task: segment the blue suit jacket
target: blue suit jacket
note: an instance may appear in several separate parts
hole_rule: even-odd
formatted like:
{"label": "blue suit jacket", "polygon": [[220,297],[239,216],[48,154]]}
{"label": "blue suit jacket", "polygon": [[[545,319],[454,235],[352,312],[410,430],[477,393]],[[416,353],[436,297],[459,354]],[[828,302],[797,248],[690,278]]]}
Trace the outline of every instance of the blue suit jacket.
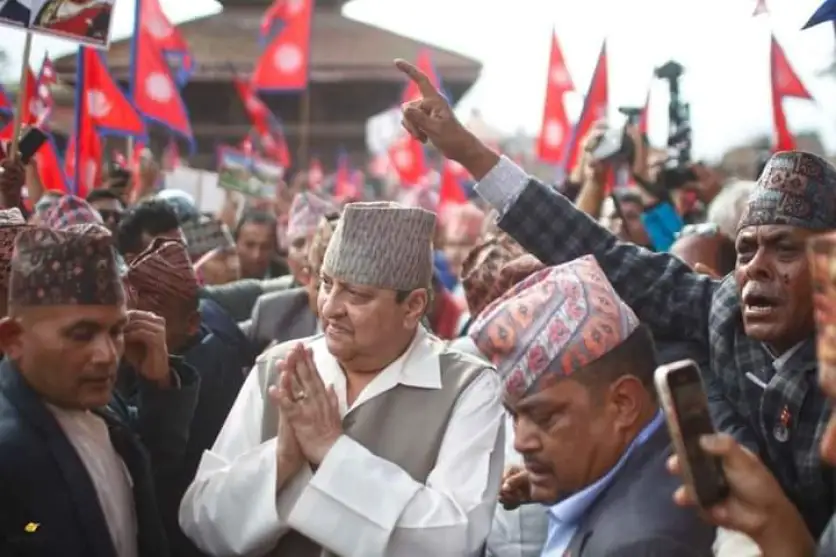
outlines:
{"label": "blue suit jacket", "polygon": [[[0,365],[0,556],[9,557],[116,557],[114,546],[91,478],[75,450],[55,419],[10,361],[4,360]],[[108,425],[112,444],[123,460],[131,475],[138,523],[139,554],[143,557],[167,556],[169,552],[163,525],[158,508],[149,460],[138,438],[112,411],[104,410],[100,414]]]}

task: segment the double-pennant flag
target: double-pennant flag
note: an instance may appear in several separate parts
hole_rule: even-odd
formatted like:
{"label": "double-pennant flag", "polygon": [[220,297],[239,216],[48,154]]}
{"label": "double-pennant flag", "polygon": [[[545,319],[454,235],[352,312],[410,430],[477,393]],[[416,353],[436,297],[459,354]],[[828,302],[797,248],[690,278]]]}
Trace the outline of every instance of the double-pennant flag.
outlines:
{"label": "double-pennant flag", "polygon": [[286,169],[291,166],[291,159],[285,136],[280,122],[272,113],[264,102],[260,99],[250,83],[238,76],[234,76],[233,81],[256,136],[257,142],[266,156]]}
{"label": "double-pennant flag", "polygon": [[252,79],[252,88],[258,91],[276,92],[305,90],[308,86],[310,61],[310,41],[314,0],[275,0],[263,16],[260,33],[260,38],[265,47],[256,64]]}
{"label": "double-pennant flag", "polygon": [[168,66],[176,84],[181,88],[187,83],[194,70],[194,60],[190,48],[177,27],[172,24],[163,11],[158,0],[136,0],[143,24],[140,29],[146,35],[145,39],[152,43],[158,51],[162,53],[164,59]]}
{"label": "double-pennant flag", "polygon": [[598,59],[583,106],[580,117],[575,127],[569,144],[565,154],[563,167],[569,171],[577,164],[580,156],[580,147],[581,141],[589,132],[597,121],[606,118],[608,106],[608,67],[605,41],[600,52]]}
{"label": "double-pennant flag", "polygon": [[812,97],[791,66],[784,51],[773,35],[771,38],[770,51],[771,90],[774,128],[774,151],[794,150],[796,146],[793,134],[789,129],[783,107],[783,98],[794,98],[812,100]]}
{"label": "double-pennant flag", "polygon": [[146,121],[158,124],[166,128],[171,132],[184,138],[194,147],[194,137],[187,110],[179,90],[179,83],[186,74],[180,72],[177,80],[171,70],[166,55],[178,52],[190,62],[191,58],[185,45],[179,35],[164,16],[156,0],[138,0],[136,4],[135,21],[131,51],[131,98],[136,109]]}
{"label": "double-pennant flag", "polygon": [[553,28],[547,80],[546,92],[541,130],[537,142],[537,156],[541,161],[552,164],[559,164],[563,162],[565,153],[571,138],[571,125],[566,111],[564,102],[565,94],[575,90],[574,84],[565,62],[557,37]]}
{"label": "double-pennant flag", "polygon": [[75,132],[70,161],[76,194],[82,197],[99,184],[100,164],[103,155],[100,134],[132,137],[142,139],[147,136],[146,128],[142,117],[113,79],[108,71],[101,53],[88,47],[80,47],[77,59],[76,110]]}

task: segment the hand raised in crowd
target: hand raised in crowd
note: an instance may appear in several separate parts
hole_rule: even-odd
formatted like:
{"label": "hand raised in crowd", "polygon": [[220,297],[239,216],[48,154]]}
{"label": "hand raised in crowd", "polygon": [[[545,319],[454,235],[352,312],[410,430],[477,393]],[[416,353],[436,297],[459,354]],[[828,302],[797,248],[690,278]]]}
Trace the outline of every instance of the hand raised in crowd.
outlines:
{"label": "hand raised in crowd", "polygon": [[461,164],[478,180],[488,173],[498,161],[498,155],[486,146],[459,122],[448,101],[432,83],[429,77],[419,69],[405,60],[399,59],[395,61],[396,67],[408,77],[418,88],[421,98],[402,104],[402,125],[412,136],[423,143],[430,142],[446,157]]}
{"label": "hand raised in crowd", "polygon": [[[730,487],[730,495],[726,500],[705,511],[706,517],[715,525],[744,533],[755,541],[767,557],[772,555],[789,557],[813,555],[815,544],[802,518],[794,506],[786,497],[777,481],[757,456],[726,434],[716,434],[702,437],[699,444],[706,453],[720,458]],[[696,506],[696,500],[683,485],[674,494],[675,503],[682,506]],[[678,456],[674,455],[668,461],[668,469],[675,474],[682,474]]]}
{"label": "hand raised in crowd", "polygon": [[168,388],[171,384],[171,374],[169,364],[169,356],[166,338],[166,326],[165,319],[153,313],[139,310],[130,310],[128,314],[128,322],[124,330],[125,346],[124,359],[132,365],[138,374],[145,379],[163,388]]}
{"label": "hand raised in crowd", "polygon": [[326,388],[315,366],[311,352],[300,343],[289,354],[286,362],[287,370],[293,377],[293,381],[288,378],[280,382],[279,387],[278,400],[280,411],[287,419],[295,434],[303,454],[312,465],[318,466],[324,459],[328,452],[343,433],[342,422],[340,415],[337,396],[332,387]]}
{"label": "hand raised in crowd", "polygon": [[499,494],[499,500],[505,510],[513,510],[524,504],[531,502],[531,491],[528,472],[523,467],[512,465],[505,468],[503,475],[502,482]]}

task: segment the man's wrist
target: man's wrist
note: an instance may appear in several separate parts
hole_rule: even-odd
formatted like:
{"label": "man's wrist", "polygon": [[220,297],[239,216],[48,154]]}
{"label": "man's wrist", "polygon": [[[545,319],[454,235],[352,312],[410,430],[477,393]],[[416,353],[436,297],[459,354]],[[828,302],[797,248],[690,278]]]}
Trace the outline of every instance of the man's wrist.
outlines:
{"label": "man's wrist", "polygon": [[469,138],[467,147],[463,149],[462,154],[458,157],[458,161],[473,176],[476,181],[482,180],[496,165],[500,159],[499,155],[468,131]]}
{"label": "man's wrist", "polygon": [[784,508],[775,512],[773,522],[765,528],[755,541],[763,552],[763,557],[792,555],[802,557],[812,556],[815,554],[816,544],[805,523],[796,509],[790,502]]}

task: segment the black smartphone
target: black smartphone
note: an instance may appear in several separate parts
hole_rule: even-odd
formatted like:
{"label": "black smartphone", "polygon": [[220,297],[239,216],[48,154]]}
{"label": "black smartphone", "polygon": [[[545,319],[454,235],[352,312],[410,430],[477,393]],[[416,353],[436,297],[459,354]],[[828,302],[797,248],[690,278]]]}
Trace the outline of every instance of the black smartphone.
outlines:
{"label": "black smartphone", "polygon": [[701,508],[708,508],[724,500],[729,494],[729,487],[720,459],[706,453],[699,444],[700,437],[716,432],[709,413],[707,400],[699,368],[696,363],[690,360],[684,360],[659,367],[655,373],[655,384],[660,397],[674,447],[678,455],[686,485],[691,490]]}
{"label": "black smartphone", "polygon": [[47,140],[48,138],[45,132],[38,128],[32,127],[21,138],[18,145],[18,149],[21,161],[24,165],[29,163],[34,156]]}

